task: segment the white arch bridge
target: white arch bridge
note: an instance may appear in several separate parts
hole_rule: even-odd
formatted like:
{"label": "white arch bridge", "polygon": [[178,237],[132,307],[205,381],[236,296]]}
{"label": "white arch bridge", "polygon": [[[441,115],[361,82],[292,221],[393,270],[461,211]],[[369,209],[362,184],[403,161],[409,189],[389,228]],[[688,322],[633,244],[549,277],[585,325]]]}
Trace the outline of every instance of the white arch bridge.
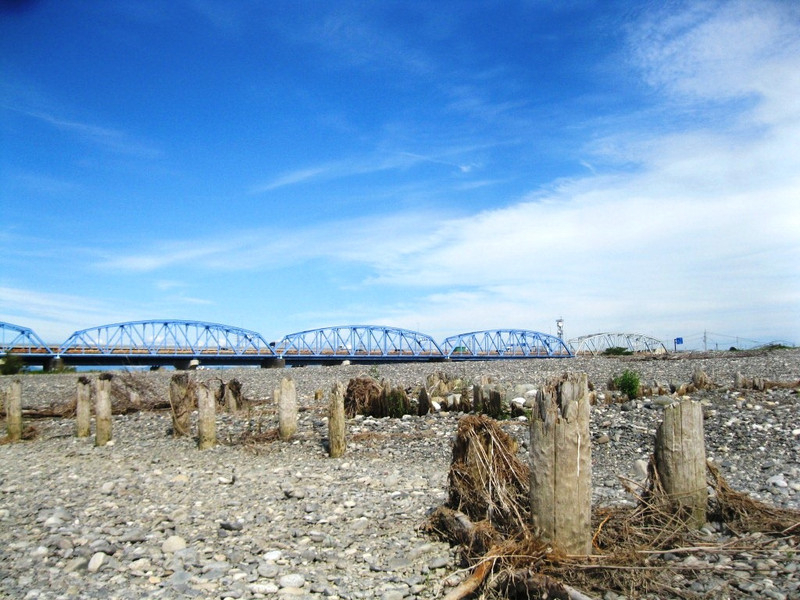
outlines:
{"label": "white arch bridge", "polygon": [[567,344],[574,355],[596,355],[604,353],[607,349],[620,348],[633,353],[653,353],[657,354],[666,353],[667,349],[663,342],[655,338],[635,333],[614,333],[606,332],[582,336],[570,339]]}

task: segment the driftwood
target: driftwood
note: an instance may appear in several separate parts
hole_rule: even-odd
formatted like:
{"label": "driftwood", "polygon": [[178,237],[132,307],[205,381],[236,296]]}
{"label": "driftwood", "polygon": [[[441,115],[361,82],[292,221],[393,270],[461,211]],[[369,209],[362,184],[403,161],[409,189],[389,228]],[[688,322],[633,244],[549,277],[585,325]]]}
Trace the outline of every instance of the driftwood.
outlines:
{"label": "driftwood", "polygon": [[[530,538],[519,540],[504,540],[486,523],[473,523],[464,513],[442,506],[433,511],[427,525],[438,532],[445,532],[450,539],[467,548],[471,554],[481,548],[480,558],[472,560],[473,565],[470,574],[457,586],[445,596],[443,600],[460,600],[470,597],[485,584],[490,589],[506,598],[541,598],[571,600],[594,600],[588,596],[550,576],[535,572],[529,567],[513,568],[503,568],[493,582],[487,584],[487,579],[500,563],[526,563],[537,555],[545,556],[547,552],[545,546]],[[515,551],[522,557],[514,561]]]}
{"label": "driftwood", "polygon": [[461,600],[471,595],[481,586],[493,568],[494,559],[490,556],[485,558],[475,566],[469,576],[463,580],[460,584],[445,596],[443,600]]}
{"label": "driftwood", "polygon": [[501,574],[497,581],[492,584],[492,589],[499,591],[508,598],[545,598],[549,600],[593,600],[592,598],[565,584],[549,576],[538,573],[531,569],[521,569],[516,571]]}

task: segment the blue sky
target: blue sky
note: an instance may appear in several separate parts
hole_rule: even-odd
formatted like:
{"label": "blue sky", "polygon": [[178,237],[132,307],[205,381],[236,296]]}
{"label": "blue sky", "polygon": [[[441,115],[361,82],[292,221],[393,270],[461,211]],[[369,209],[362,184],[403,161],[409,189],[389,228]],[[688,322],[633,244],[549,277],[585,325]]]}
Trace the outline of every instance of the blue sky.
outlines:
{"label": "blue sky", "polygon": [[268,339],[311,328],[349,324],[381,324],[422,331],[439,340],[459,332],[516,327],[555,334],[555,319],[564,317],[566,338],[603,331],[644,333],[669,342],[679,335],[696,348],[708,330],[724,345],[734,339],[800,341],[800,6],[794,0],[749,2],[461,1],[306,2],[302,1],[142,0],[103,2],[5,0],[0,12],[0,320],[32,328],[48,342],[61,342],[74,330],[129,320],[173,318],[208,321],[257,330]]}

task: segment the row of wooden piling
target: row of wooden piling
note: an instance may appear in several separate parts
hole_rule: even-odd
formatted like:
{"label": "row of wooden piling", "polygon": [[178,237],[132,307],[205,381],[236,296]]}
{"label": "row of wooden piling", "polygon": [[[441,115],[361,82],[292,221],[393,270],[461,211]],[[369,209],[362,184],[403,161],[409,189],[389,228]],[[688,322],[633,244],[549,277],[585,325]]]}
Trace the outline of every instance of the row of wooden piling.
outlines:
{"label": "row of wooden piling", "polygon": [[[171,378],[168,391],[172,420],[172,432],[174,437],[190,436],[191,414],[196,408],[198,412],[197,427],[197,442],[199,450],[207,449],[216,445],[216,398],[214,393],[206,384],[194,382],[187,373],[180,373]],[[88,377],[80,376],[77,382],[75,418],[75,434],[79,439],[91,436],[91,416],[93,407],[95,416],[95,445],[102,448],[112,440],[111,373],[102,373],[94,383]],[[295,383],[290,377],[284,377],[272,393],[278,406],[278,432],[281,440],[288,441],[298,430],[298,407]],[[329,449],[331,457],[341,457],[346,449],[344,405],[344,387],[338,382],[331,391],[329,419]],[[16,442],[22,439],[22,385],[19,379],[12,381],[6,395],[7,441]],[[228,410],[235,412],[238,408],[236,395],[225,385],[223,400]]]}
{"label": "row of wooden piling", "polygon": [[[534,525],[542,539],[556,542],[569,554],[591,554],[591,470],[590,399],[586,374],[568,374],[547,384],[538,391],[530,422],[530,457],[531,473],[530,502]],[[688,508],[690,522],[699,528],[704,524],[707,497],[705,448],[701,405],[697,402],[683,401],[666,408],[663,421],[657,431],[654,459],[664,492]],[[206,384],[192,382],[187,374],[178,374],[171,379],[169,391],[174,437],[189,435],[191,411],[198,407],[197,436],[199,450],[210,448],[216,444],[216,397]],[[344,386],[338,382],[330,390],[328,415],[329,457],[341,457],[346,449]],[[112,439],[111,396],[111,374],[101,374],[95,383],[95,446],[104,446]],[[294,382],[288,377],[283,378],[273,394],[278,407],[279,438],[288,441],[297,431],[298,404]],[[22,434],[21,383],[15,379],[6,395],[8,441],[18,441]],[[90,436],[91,382],[82,376],[77,382],[76,435],[81,438]]]}

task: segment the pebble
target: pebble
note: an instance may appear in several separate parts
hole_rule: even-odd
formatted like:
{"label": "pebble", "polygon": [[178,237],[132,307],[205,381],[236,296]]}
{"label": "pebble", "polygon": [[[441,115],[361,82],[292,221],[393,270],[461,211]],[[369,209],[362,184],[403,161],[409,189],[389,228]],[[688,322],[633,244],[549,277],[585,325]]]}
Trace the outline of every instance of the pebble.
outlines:
{"label": "pebble", "polygon": [[185,548],[186,548],[186,542],[181,536],[174,535],[167,538],[163,543],[161,547],[162,552],[167,553],[174,553]]}
{"label": "pebble", "polygon": [[[92,439],[74,439],[72,419],[37,420],[38,440],[0,446],[0,546],[4,560],[0,575],[0,597],[52,600],[79,598],[262,598],[432,600],[465,577],[450,547],[419,530],[429,510],[445,502],[452,440],[461,414],[447,412],[396,419],[355,418],[347,422],[350,439],[344,459],[329,459],[325,449],[327,405],[313,402],[314,391],[368,372],[361,365],[283,370],[209,370],[192,373],[199,380],[239,378],[246,395],[257,402],[250,413],[217,416],[219,443],[213,450],[197,451],[195,439],[172,439],[167,412],[146,412],[114,416],[114,446],[95,449]],[[800,380],[800,351],[750,358],[725,354],[725,359],[671,360],[575,359],[566,369],[587,372],[601,399],[592,409],[594,505],[616,505],[634,502],[619,481],[643,479],[662,407],[677,400],[667,395],[616,403],[603,386],[626,368],[638,371],[644,381],[689,382],[698,363],[719,387],[689,395],[705,404],[708,457],[720,465],[731,486],[779,506],[800,508],[800,404],[796,390],[785,388],[763,392],[730,389],[736,372],[771,380]],[[765,598],[799,598],[796,538],[749,553],[714,556],[701,553],[665,558],[693,574],[674,583],[685,593],[718,598],[721,590]],[[511,398],[529,399],[547,378],[565,372],[564,360],[543,360],[427,365],[378,365],[380,376],[409,387],[422,383],[430,372],[448,372],[466,381],[478,381],[484,376],[507,386]],[[248,426],[266,431],[277,426],[277,412],[270,399],[277,383],[288,374],[295,378],[301,410],[298,432],[290,443],[272,442],[249,448],[233,443]],[[23,403],[26,407],[73,400],[76,374],[23,376]],[[165,398],[170,372],[141,373],[142,397],[149,389]],[[527,449],[528,424],[509,420],[502,426]],[[711,542],[727,534],[719,524],[709,523],[701,534]],[[601,597],[617,600],[625,596],[609,592]],[[0,392],[9,379],[0,378]]]}

